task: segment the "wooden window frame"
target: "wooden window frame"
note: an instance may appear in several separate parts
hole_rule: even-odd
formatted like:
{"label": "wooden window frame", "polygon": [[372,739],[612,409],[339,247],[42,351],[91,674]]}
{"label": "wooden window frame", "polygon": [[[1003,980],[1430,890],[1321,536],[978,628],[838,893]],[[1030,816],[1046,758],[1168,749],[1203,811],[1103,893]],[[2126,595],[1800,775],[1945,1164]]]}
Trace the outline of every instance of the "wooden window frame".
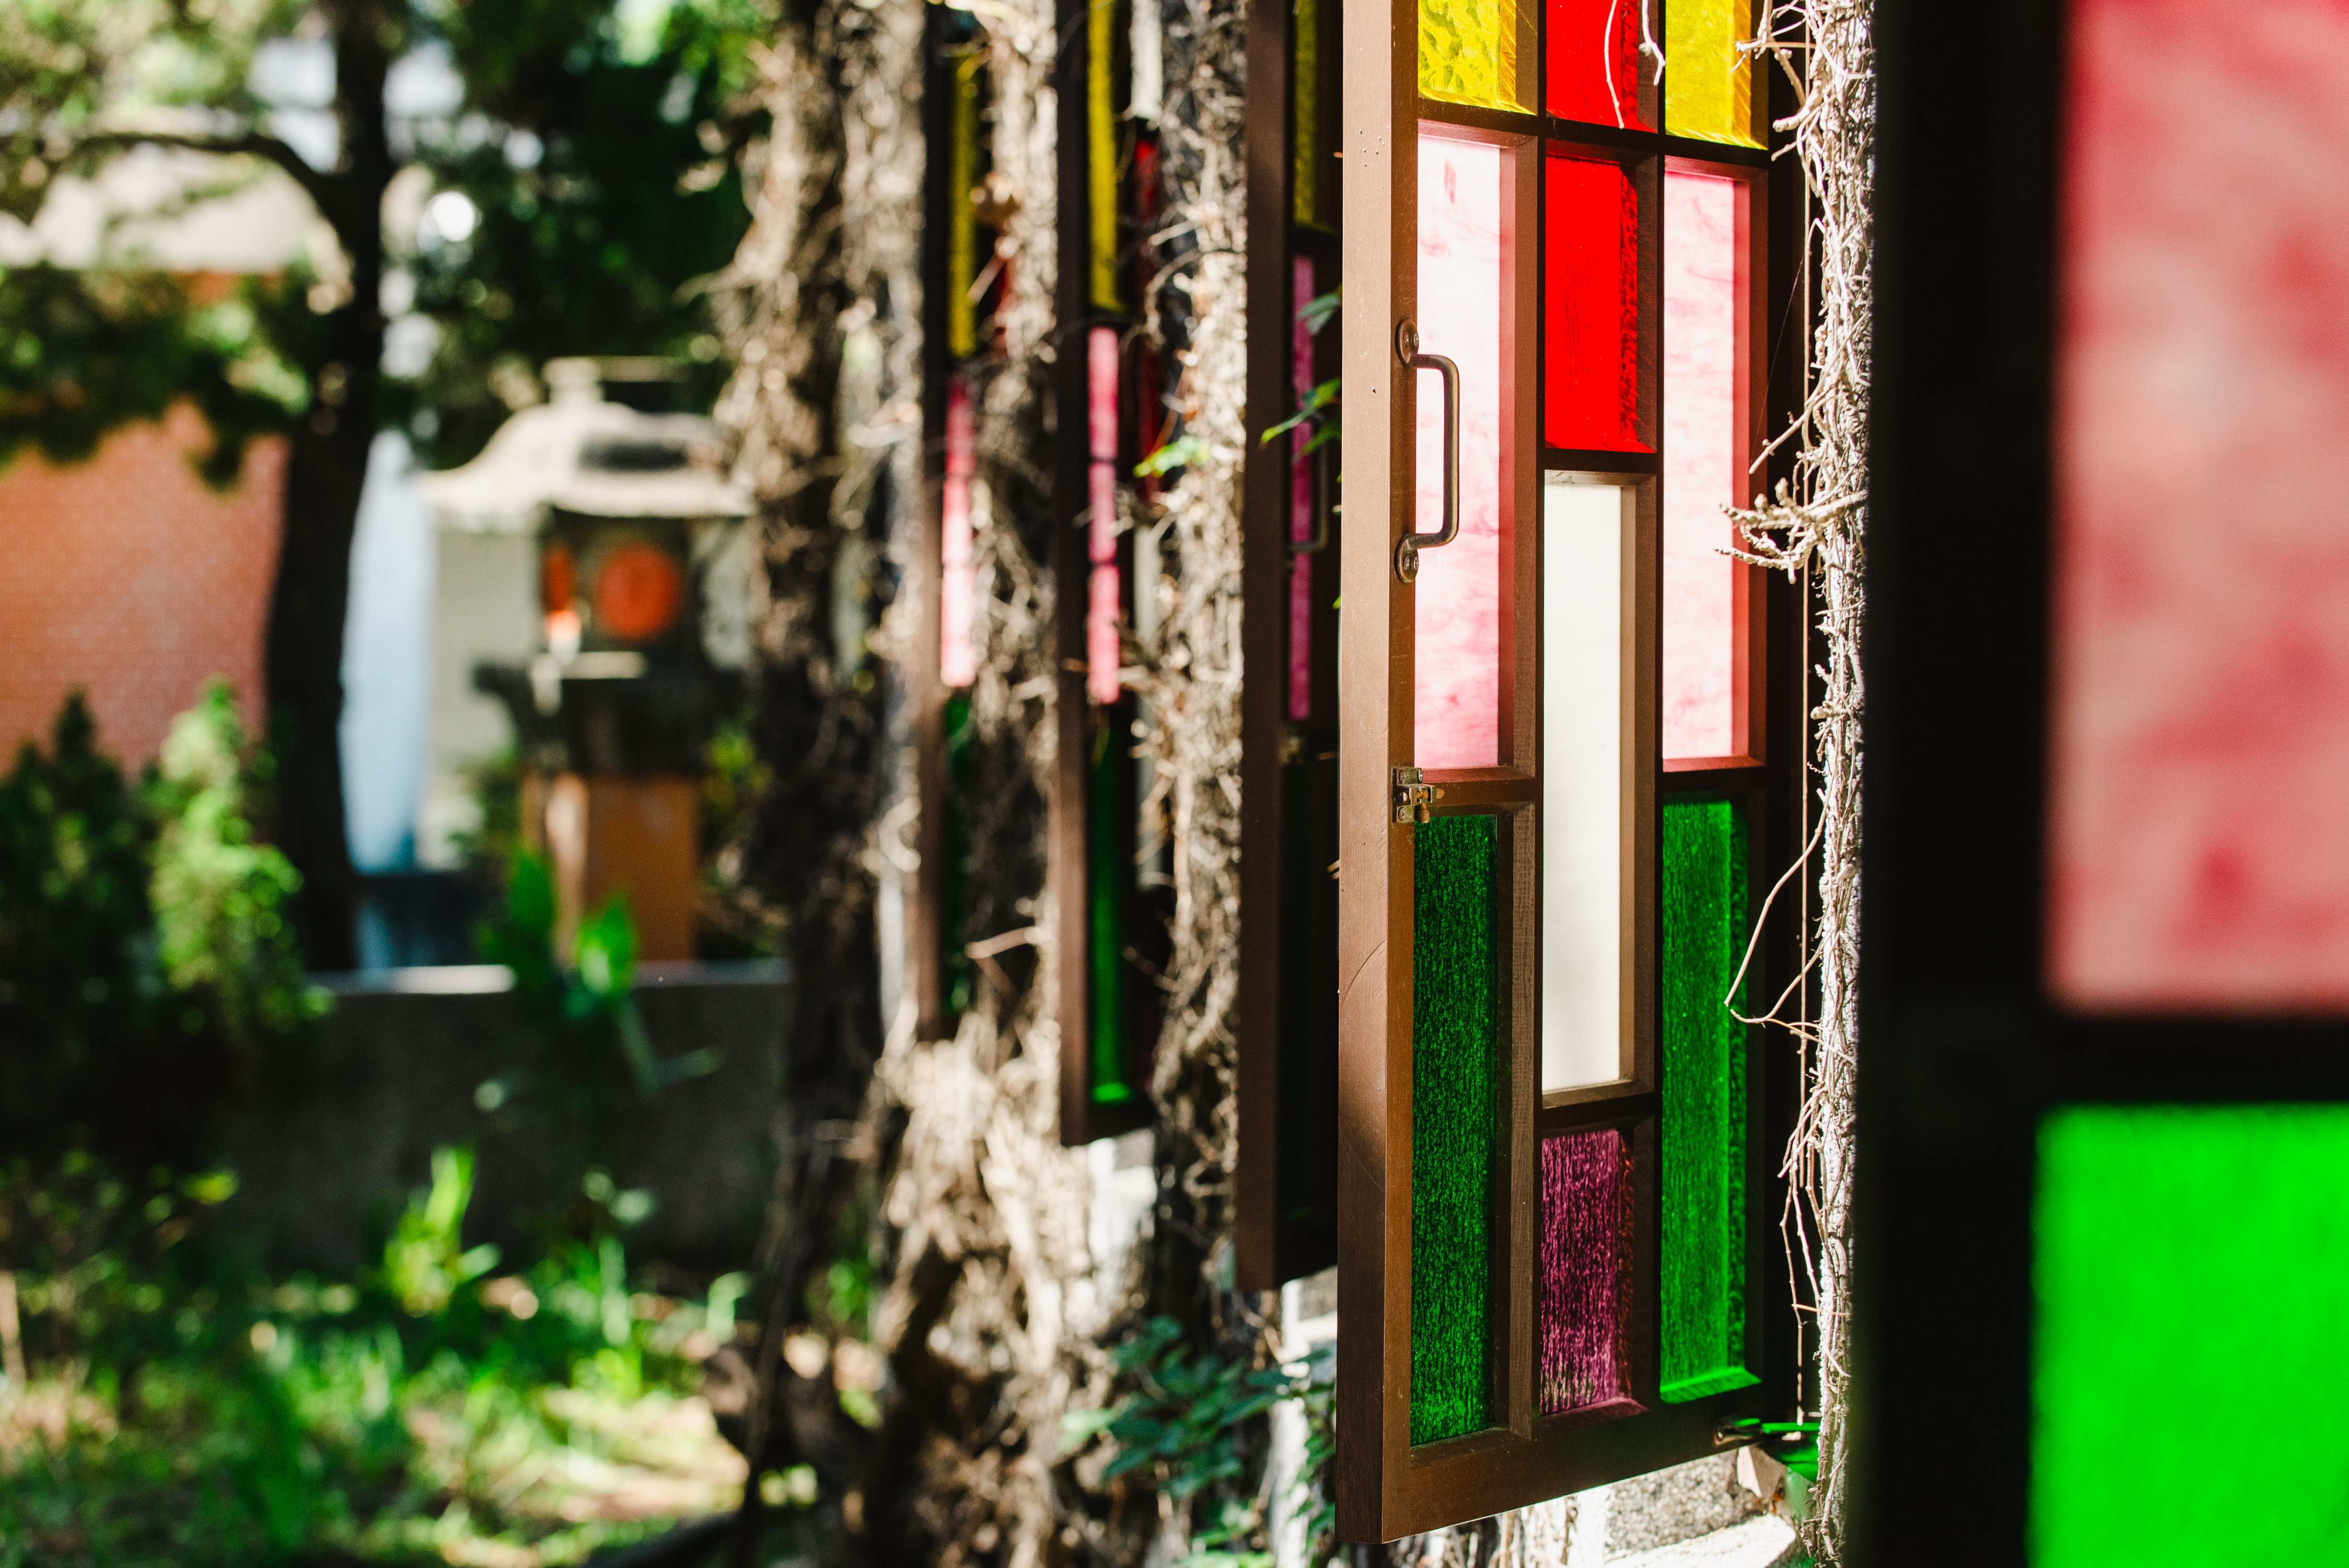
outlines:
{"label": "wooden window frame", "polygon": [[[1291,547],[1291,459],[1284,438],[1266,446],[1259,435],[1294,411],[1292,332],[1252,329],[1248,346],[1247,456],[1243,499],[1243,657],[1251,677],[1242,688],[1240,894],[1243,920],[1237,1010],[1237,1141],[1234,1191],[1237,1286],[1261,1292],[1328,1267],[1337,1260],[1335,1170],[1337,993],[1334,882],[1325,903],[1312,882],[1333,855],[1312,852],[1336,811],[1338,570],[1342,521],[1323,511],[1324,546],[1301,558]],[[1294,263],[1309,257],[1332,289],[1340,268],[1337,170],[1326,171],[1313,224],[1296,215],[1296,6],[1262,4],[1250,8],[1247,40],[1247,311],[1250,323],[1292,324],[1296,314]],[[1288,703],[1290,571],[1299,558],[1311,562],[1310,716],[1293,720]],[[1317,5],[1318,122],[1312,142],[1325,154],[1337,149],[1339,0]],[[1337,373],[1337,332],[1326,328],[1316,341],[1316,385]],[[1291,887],[1292,861],[1305,856],[1307,887]],[[1313,460],[1337,470],[1335,449]],[[1291,805],[1299,793],[1306,806],[1300,821]]]}
{"label": "wooden window frame", "polygon": [[[1792,320],[1786,284],[1797,273],[1801,242],[1773,214],[1794,211],[1790,174],[1758,149],[1423,99],[1417,90],[1418,5],[1400,0],[1350,0],[1344,39],[1346,284],[1342,356],[1352,541],[1343,558],[1341,799],[1340,1318],[1335,1480],[1341,1537],[1387,1541],[1725,1450],[1738,1440],[1726,1421],[1788,1413],[1795,1392],[1791,1315],[1775,1248],[1775,1132],[1791,1123],[1792,1049],[1780,1036],[1747,1030],[1746,1249],[1750,1387],[1666,1406],[1657,1392],[1661,1098],[1656,1077],[1659,820],[1667,798],[1733,799],[1747,815],[1750,888],[1795,857],[1802,774],[1802,616],[1793,591],[1747,567],[1734,580],[1746,633],[1736,654],[1732,756],[1662,759],[1657,703],[1661,667],[1662,195],[1667,167],[1733,174],[1747,182],[1745,256],[1764,260],[1739,297],[1747,459],[1799,400],[1799,353],[1767,357],[1768,323]],[[1506,1094],[1495,1248],[1495,1426],[1474,1435],[1414,1447],[1410,1443],[1413,835],[1393,824],[1392,769],[1411,765],[1413,596],[1393,583],[1393,547],[1415,518],[1415,389],[1393,346],[1398,322],[1415,314],[1418,137],[1438,124],[1449,133],[1519,148],[1519,222],[1541,236],[1542,160],[1556,150],[1632,164],[1641,197],[1640,421],[1648,452],[1562,451],[1540,445],[1540,248],[1516,250],[1516,295],[1533,299],[1534,334],[1514,366],[1518,418],[1511,473],[1519,517],[1538,520],[1543,475],[1561,469],[1638,488],[1639,546],[1632,577],[1636,751],[1626,800],[1634,820],[1631,1046],[1621,1079],[1541,1095],[1532,920],[1511,921],[1513,1038],[1500,1069]],[[1636,1186],[1634,1305],[1625,1329],[1634,1416],[1615,1406],[1541,1417],[1533,1392],[1540,1139],[1609,1125],[1629,1134]],[[1445,793],[1437,814],[1494,810],[1529,820],[1538,800],[1538,640],[1521,636],[1504,665],[1502,767],[1425,772]],[[1796,969],[1790,922],[1761,943],[1748,992],[1771,996]],[[1518,549],[1506,568],[1526,613],[1539,603],[1538,550]],[[1529,832],[1517,841],[1517,907],[1538,915]],[[1754,94],[1757,139],[1766,126],[1779,83]],[[1662,124],[1651,83],[1643,119]]]}
{"label": "wooden window frame", "polygon": [[[1146,1126],[1153,1118],[1143,1065],[1147,1058],[1144,1042],[1129,1041],[1126,1066],[1134,1094],[1123,1104],[1097,1104],[1092,1096],[1092,1007],[1090,916],[1092,810],[1088,763],[1098,709],[1086,690],[1089,471],[1087,335],[1095,325],[1129,326],[1130,315],[1107,313],[1094,296],[1091,149],[1091,14],[1095,5],[1110,5],[1113,21],[1126,14],[1121,0],[1060,0],[1056,61],[1057,263],[1053,392],[1057,413],[1052,463],[1055,696],[1056,748],[1049,825],[1060,1045],[1060,1138],[1071,1148]],[[1131,539],[1120,540],[1123,585],[1130,597],[1133,583]]]}

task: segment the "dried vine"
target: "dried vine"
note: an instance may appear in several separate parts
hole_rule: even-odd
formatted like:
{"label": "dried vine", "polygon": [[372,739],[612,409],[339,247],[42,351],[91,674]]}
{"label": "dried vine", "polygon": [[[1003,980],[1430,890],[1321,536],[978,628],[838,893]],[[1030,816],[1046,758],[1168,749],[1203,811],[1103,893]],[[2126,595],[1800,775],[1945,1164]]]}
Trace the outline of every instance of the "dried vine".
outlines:
{"label": "dried vine", "polygon": [[[1797,110],[1780,123],[1803,170],[1808,214],[1811,352],[1805,405],[1775,445],[1796,442],[1794,477],[1749,511],[1732,511],[1745,542],[1740,558],[1806,580],[1817,602],[1818,695],[1812,714],[1819,812],[1804,852],[1819,854],[1816,910],[1806,927],[1804,969],[1767,1016],[1795,1032],[1803,1057],[1805,1096],[1783,1169],[1790,1186],[1785,1220],[1791,1262],[1798,1260],[1798,1317],[1807,1293],[1818,1338],[1819,1474],[1805,1533],[1806,1546],[1823,1563],[1840,1561],[1847,1507],[1852,1308],[1852,1195],[1857,1039],[1865,552],[1872,294],[1871,167],[1876,109],[1871,0],[1779,0],[1751,54],[1775,62],[1795,86]],[[1816,966],[1819,1015],[1806,1016],[1803,985]]]}

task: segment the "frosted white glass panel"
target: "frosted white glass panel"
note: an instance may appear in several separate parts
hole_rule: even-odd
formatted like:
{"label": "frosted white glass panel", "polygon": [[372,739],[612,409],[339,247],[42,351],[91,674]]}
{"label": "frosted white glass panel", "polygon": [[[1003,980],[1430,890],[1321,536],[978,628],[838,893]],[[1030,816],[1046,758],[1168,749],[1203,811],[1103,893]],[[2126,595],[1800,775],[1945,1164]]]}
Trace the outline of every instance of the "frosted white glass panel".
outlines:
{"label": "frosted white glass panel", "polygon": [[[1417,322],[1422,350],[1454,360],[1461,377],[1460,535],[1454,544],[1423,552],[1415,589],[1414,760],[1423,768],[1490,767],[1498,759],[1501,500],[1506,452],[1503,438],[1501,310],[1508,265],[1501,232],[1505,152],[1494,146],[1425,136],[1420,141]],[[1431,533],[1441,527],[1443,506],[1444,400],[1437,374],[1417,372],[1417,530]]]}
{"label": "frosted white glass panel", "polygon": [[1632,562],[1633,491],[1609,485],[1565,482],[1552,476],[1543,487],[1543,661],[1540,822],[1541,844],[1542,1088],[1547,1091],[1611,1081],[1624,1076],[1627,789],[1624,741],[1629,696],[1623,648],[1625,576]]}

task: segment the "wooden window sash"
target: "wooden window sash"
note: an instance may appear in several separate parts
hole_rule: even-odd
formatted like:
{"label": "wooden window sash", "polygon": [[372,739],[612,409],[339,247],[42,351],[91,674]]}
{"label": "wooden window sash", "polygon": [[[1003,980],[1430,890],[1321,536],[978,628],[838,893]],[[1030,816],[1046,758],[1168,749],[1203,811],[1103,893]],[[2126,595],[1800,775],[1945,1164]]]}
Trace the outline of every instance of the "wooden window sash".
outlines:
{"label": "wooden window sash", "polygon": [[[1683,159],[1735,173],[1767,166],[1764,151],[1423,100],[1417,92],[1417,5],[1398,0],[1351,0],[1345,32],[1345,310],[1341,316],[1351,546],[1344,554],[1341,759],[1340,1336],[1335,1479],[1341,1537],[1390,1540],[1723,1450],[1723,1418],[1761,1412],[1772,1383],[1791,1393],[1767,1275],[1757,1269],[1767,1187],[1752,1180],[1770,1080],[1760,1068],[1770,1053],[1748,1034],[1747,1366],[1766,1374],[1762,1386],[1668,1406],[1656,1398],[1658,1242],[1655,863],[1660,799],[1697,789],[1746,799],[1755,832],[1747,881],[1784,841],[1787,773],[1800,748],[1767,742],[1792,706],[1765,651],[1774,624],[1799,630],[1753,571],[1736,581],[1746,618],[1732,755],[1663,760],[1656,724],[1661,461],[1660,332],[1663,170]],[[1413,599],[1393,576],[1392,547],[1416,517],[1414,380],[1394,351],[1396,323],[1415,314],[1418,138],[1439,125],[1446,135],[1514,145],[1536,215],[1510,257],[1519,293],[1540,297],[1538,177],[1550,147],[1626,160],[1640,170],[1641,430],[1649,453],[1567,452],[1538,447],[1538,306],[1514,365],[1523,395],[1511,418],[1518,543],[1540,538],[1539,477],[1558,469],[1619,476],[1636,483],[1640,511],[1633,583],[1638,774],[1626,789],[1640,856],[1630,942],[1635,1018],[1626,1070],[1619,1080],[1540,1095],[1530,920],[1512,921],[1511,1028],[1504,1047],[1503,1213],[1496,1226],[1494,1426],[1482,1433],[1414,1447],[1410,1441],[1413,877],[1414,829],[1393,824],[1392,769],[1412,765]],[[1630,1135],[1636,1193],[1634,1303],[1624,1326],[1638,1415],[1605,1409],[1540,1418],[1532,1390],[1539,1140],[1560,1131],[1611,1126]],[[1521,635],[1503,658],[1502,766],[1426,773],[1447,791],[1438,815],[1488,811],[1529,825],[1539,797],[1537,638]],[[1750,415],[1770,407],[1762,254],[1769,209],[1763,181],[1750,190],[1752,283],[1740,311]],[[1510,562],[1523,612],[1537,604],[1537,548]],[[1535,908],[1529,832],[1516,831],[1517,908]]]}

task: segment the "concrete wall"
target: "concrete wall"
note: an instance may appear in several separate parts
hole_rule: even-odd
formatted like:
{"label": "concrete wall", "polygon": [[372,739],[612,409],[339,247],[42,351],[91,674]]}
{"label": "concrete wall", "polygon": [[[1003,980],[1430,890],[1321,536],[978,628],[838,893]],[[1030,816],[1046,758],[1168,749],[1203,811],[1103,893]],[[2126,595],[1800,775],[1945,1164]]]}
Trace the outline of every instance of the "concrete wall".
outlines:
{"label": "concrete wall", "polygon": [[[486,1115],[475,1101],[479,1086],[523,1062],[528,1040],[503,968],[466,966],[321,976],[337,995],[312,1074],[279,1103],[244,1107],[224,1125],[220,1155],[240,1176],[239,1192],[222,1213],[223,1227],[254,1241],[276,1266],[347,1270],[373,1262],[370,1241],[429,1178],[430,1152],[436,1145],[471,1143],[478,1150],[475,1192],[464,1238],[500,1243],[517,1262],[533,1249],[525,1217],[569,1201],[550,1177],[546,1130],[529,1111]],[[631,1252],[701,1268],[742,1267],[755,1239],[773,1164],[771,1137],[791,989],[782,964],[644,965],[638,974],[637,1002],[659,1057],[709,1047],[721,1058],[713,1074],[667,1088],[641,1119],[622,1177],[654,1192],[658,1207],[631,1238]]]}

